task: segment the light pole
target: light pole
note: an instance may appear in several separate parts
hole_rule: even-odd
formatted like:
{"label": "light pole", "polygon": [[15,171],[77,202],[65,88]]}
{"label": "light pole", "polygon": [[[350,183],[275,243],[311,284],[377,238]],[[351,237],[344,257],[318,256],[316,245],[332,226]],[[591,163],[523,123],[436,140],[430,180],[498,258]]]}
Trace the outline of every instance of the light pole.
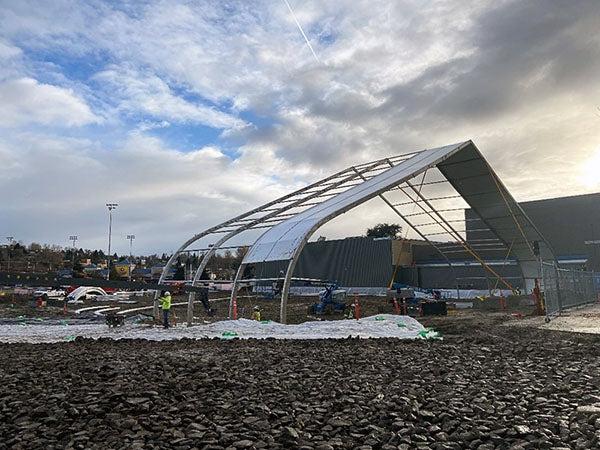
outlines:
{"label": "light pole", "polygon": [[111,250],[111,245],[112,223],[112,210],[116,209],[119,205],[116,203],[107,203],[106,206],[108,208],[109,214],[109,224],[108,245],[107,266],[107,270],[108,270],[106,279],[109,280],[110,278],[110,272]]}
{"label": "light pole", "polygon": [[6,239],[8,240],[7,253],[7,270],[9,273],[10,269],[10,252],[12,244],[12,242],[14,238],[13,236],[7,236]]}
{"label": "light pole", "polygon": [[135,235],[131,234],[126,236],[130,243],[130,251],[129,266],[128,273],[129,277],[129,281],[131,281],[132,275],[131,276],[132,264],[132,245],[134,238],[135,240]]}
{"label": "light pole", "polygon": [[69,235],[69,240],[73,242],[72,263],[74,267],[75,256],[76,242],[78,240],[78,236],[76,235],[71,235],[70,237]]}
{"label": "light pole", "polygon": [[130,261],[132,257],[132,243],[135,238],[135,235],[127,235],[127,238],[130,242]]}

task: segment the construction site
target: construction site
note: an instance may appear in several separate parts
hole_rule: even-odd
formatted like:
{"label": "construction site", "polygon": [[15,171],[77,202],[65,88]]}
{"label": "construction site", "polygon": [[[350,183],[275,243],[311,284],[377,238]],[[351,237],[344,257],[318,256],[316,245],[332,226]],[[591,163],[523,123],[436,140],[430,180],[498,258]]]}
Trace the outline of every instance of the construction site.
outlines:
{"label": "construction site", "polygon": [[[600,449],[600,266],[592,228],[573,219],[583,213],[591,225],[600,221],[599,195],[568,197],[521,204],[516,201],[472,140],[456,144],[397,155],[350,167],[193,235],[168,258],[156,281],[91,279],[16,269],[0,272],[0,378],[0,448],[99,448],[256,449],[266,448],[333,449]],[[328,240],[318,237],[319,228],[368,202],[386,209],[398,225],[390,236]],[[240,256],[229,277],[220,279],[206,267],[222,252],[240,249]],[[556,205],[568,212],[570,229],[554,213]],[[174,280],[173,270],[190,262],[183,280]]]}

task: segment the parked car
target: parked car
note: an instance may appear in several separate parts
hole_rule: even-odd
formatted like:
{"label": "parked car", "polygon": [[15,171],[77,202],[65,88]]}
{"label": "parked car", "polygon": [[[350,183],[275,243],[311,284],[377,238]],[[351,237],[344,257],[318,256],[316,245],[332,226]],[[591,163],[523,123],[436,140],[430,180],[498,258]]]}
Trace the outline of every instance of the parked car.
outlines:
{"label": "parked car", "polygon": [[45,296],[50,299],[61,299],[65,297],[66,293],[66,291],[61,289],[39,289],[35,291],[34,291],[33,295],[35,298]]}

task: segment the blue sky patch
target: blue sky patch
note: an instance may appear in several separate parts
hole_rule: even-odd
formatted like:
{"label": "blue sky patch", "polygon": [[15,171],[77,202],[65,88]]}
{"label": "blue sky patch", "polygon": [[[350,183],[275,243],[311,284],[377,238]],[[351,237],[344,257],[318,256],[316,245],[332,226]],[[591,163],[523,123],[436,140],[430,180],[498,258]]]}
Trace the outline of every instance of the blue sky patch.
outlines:
{"label": "blue sky patch", "polygon": [[195,124],[170,124],[169,126],[153,128],[144,133],[158,137],[166,143],[170,147],[182,151],[192,151],[205,146],[214,145],[219,138],[221,130],[194,123]]}
{"label": "blue sky patch", "polygon": [[[46,70],[36,70],[37,74],[36,78],[42,82],[51,82],[61,76],[70,80],[87,83],[92,76],[98,72],[104,70],[106,66],[114,62],[114,61],[108,52],[99,50],[83,55],[75,55],[62,52],[58,52],[48,49],[37,50],[24,49],[25,56],[34,62],[34,67],[39,69],[41,65]],[[52,67],[56,68],[55,72],[48,74],[47,70]]]}

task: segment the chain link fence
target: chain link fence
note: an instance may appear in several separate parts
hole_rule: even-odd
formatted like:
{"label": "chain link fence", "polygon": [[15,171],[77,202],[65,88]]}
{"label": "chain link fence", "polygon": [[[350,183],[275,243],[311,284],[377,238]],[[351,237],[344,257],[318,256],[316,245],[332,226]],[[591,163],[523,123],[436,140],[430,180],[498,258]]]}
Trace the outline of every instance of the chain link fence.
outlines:
{"label": "chain link fence", "polygon": [[600,273],[581,270],[560,268],[555,264],[543,262],[542,266],[543,278],[543,289],[546,312],[547,316],[551,316],[559,314],[563,310],[577,306],[593,303],[599,301],[600,285]]}

